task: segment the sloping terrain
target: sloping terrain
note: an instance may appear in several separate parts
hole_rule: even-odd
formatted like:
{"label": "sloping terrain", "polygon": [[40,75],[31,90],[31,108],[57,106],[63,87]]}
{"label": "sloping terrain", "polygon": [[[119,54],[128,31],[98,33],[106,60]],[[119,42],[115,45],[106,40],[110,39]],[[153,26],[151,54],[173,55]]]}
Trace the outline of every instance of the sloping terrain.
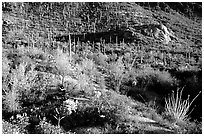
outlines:
{"label": "sloping terrain", "polygon": [[[202,85],[202,18],[200,13],[200,8],[196,9],[190,7],[194,6],[203,7],[198,3],[177,3],[177,6],[188,6],[192,11],[191,17],[189,12],[183,11],[169,3],[157,3],[154,5],[146,3],[44,3],[34,3],[3,3],[2,16],[2,99],[3,133],[41,133],[45,134],[60,133],[95,133],[100,134],[109,133],[136,133],[155,134],[159,133],[163,134],[182,133],[201,133],[202,120],[202,97],[201,93]],[[172,93],[179,102],[174,102],[175,107],[171,107],[167,110],[166,101]],[[164,30],[160,26],[161,22],[167,28],[170,35],[165,34]],[[185,93],[179,96],[171,90],[178,91]],[[189,103],[193,101],[192,105]]]}

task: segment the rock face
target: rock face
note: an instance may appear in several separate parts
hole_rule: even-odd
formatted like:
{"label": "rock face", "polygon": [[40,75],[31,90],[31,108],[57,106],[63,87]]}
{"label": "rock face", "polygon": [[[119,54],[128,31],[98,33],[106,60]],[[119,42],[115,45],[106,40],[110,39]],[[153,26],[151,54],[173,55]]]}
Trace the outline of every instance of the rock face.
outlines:
{"label": "rock face", "polygon": [[156,25],[158,24],[148,24],[150,25],[145,25],[142,27],[144,32],[149,36],[150,36],[158,40],[159,40],[164,44],[168,44],[171,40],[176,39],[177,39],[175,35],[174,37],[174,33],[164,25],[162,24]]}

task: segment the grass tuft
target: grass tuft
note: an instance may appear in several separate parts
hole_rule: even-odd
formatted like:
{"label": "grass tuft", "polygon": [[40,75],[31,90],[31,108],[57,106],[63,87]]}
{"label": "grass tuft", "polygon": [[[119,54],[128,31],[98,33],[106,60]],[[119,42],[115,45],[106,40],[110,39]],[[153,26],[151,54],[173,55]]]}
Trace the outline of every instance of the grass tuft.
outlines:
{"label": "grass tuft", "polygon": [[175,123],[181,122],[185,122],[188,121],[189,117],[189,114],[193,111],[191,110],[190,112],[190,108],[195,99],[198,97],[201,92],[199,92],[199,93],[191,102],[189,99],[189,95],[188,98],[186,100],[182,100],[182,96],[183,90],[185,88],[182,88],[179,93],[179,89],[178,88],[175,94],[174,90],[171,95],[172,96],[170,96],[166,99],[165,100],[165,105],[166,113],[172,117],[174,119]]}

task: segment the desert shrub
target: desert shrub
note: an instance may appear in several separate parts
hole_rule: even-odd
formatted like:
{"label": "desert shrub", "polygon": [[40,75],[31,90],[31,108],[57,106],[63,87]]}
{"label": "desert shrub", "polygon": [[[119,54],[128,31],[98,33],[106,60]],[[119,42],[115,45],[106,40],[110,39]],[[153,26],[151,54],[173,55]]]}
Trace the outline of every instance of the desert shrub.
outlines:
{"label": "desert shrub", "polygon": [[[13,27],[9,27],[13,30],[10,30],[6,36],[6,41],[9,42],[14,43],[12,42],[22,41],[26,41],[27,39],[25,35],[25,31],[20,29],[13,29]],[[18,43],[16,43],[14,44],[17,46],[20,46],[16,44]],[[13,20],[16,21],[18,20]],[[13,22],[16,23],[18,22]]]}
{"label": "desert shrub", "polygon": [[30,95],[31,91],[31,89],[34,85],[35,84],[34,81],[37,74],[36,70],[35,72],[34,69],[34,65],[31,65],[29,71],[26,71],[28,65],[26,64],[28,63],[21,63],[17,69],[13,69],[11,73],[9,78],[9,82],[7,85],[7,90],[3,90],[5,91],[5,95],[3,95],[3,103],[5,107],[3,107],[9,111],[9,112],[13,112],[18,111],[21,109],[22,101],[24,98],[24,96],[26,96]]}
{"label": "desert shrub", "polygon": [[73,72],[72,75],[69,75],[65,76],[64,81],[64,86],[66,87],[69,92],[69,94],[75,95],[79,94],[78,95],[82,94],[79,92],[88,92],[90,88],[90,86],[92,82],[92,78],[86,74],[85,73],[89,72],[84,68],[83,70],[83,68],[80,64],[76,64],[74,70],[73,68]]}
{"label": "desert shrub", "polygon": [[3,93],[1,94],[4,94],[5,90],[8,90],[9,78],[10,69],[11,61],[9,59],[8,60],[6,56],[2,56],[2,87]]}
{"label": "desert shrub", "polygon": [[187,123],[184,128],[185,128],[186,131],[183,131],[187,134],[202,134],[202,123],[200,122],[194,121],[192,122],[187,122]]}
{"label": "desert shrub", "polygon": [[69,116],[66,116],[63,120],[62,118],[61,124],[65,130],[75,129],[76,128],[86,126],[86,127],[90,126],[102,126],[102,127],[106,124],[110,124],[112,128],[116,128],[118,122],[123,121],[124,121],[127,116],[127,115],[130,110],[130,106],[132,101],[127,98],[126,96],[117,94],[116,92],[106,90],[105,92],[101,90],[99,94],[95,92],[96,93],[95,95],[91,97],[89,101],[83,100],[85,101],[79,101],[77,110],[74,112]]}
{"label": "desert shrub", "polygon": [[87,127],[82,127],[74,129],[73,131],[77,133],[78,134],[138,134],[138,129],[136,129],[136,128],[131,125],[133,124],[127,123],[121,123],[116,126],[116,127],[112,125],[107,123],[108,124],[106,124],[103,126]]}
{"label": "desert shrub", "polygon": [[93,77],[92,75],[92,81],[93,81],[98,84],[102,87],[105,88],[105,79],[104,75],[108,73],[109,72],[108,69],[109,66],[107,62],[106,63],[107,57],[108,56],[101,54],[103,53],[94,53],[91,57],[93,58],[89,58],[92,60],[92,64],[94,61],[94,67],[92,71],[93,75],[92,73]]}
{"label": "desert shrub", "polygon": [[5,79],[6,79],[9,73],[10,69],[10,65],[11,61],[5,56],[3,56],[2,59],[2,78]]}
{"label": "desert shrub", "polygon": [[195,120],[193,121],[180,122],[179,126],[175,127],[174,125],[173,129],[174,127],[174,133],[177,134],[202,134],[202,123],[200,122],[198,122]]}
{"label": "desert shrub", "polygon": [[78,84],[79,88],[79,91],[88,92],[89,90],[90,84],[88,83],[91,83],[91,78],[85,74],[79,74],[77,77]]}
{"label": "desert shrub", "polygon": [[29,120],[28,116],[22,116],[19,114],[16,115],[17,117],[9,122],[5,121],[4,119],[2,123],[3,134],[26,134],[29,132],[26,129],[27,125],[29,125],[28,119]]}
{"label": "desert shrub", "polygon": [[75,64],[80,62],[84,59],[82,58],[81,58],[78,54],[74,53],[72,55],[73,62],[75,62]]}
{"label": "desert shrub", "polygon": [[87,126],[85,127],[92,126],[102,126],[104,122],[105,122],[103,117],[101,117],[100,113],[99,113],[97,108],[93,107],[86,107],[86,108],[79,110],[78,110],[69,116],[65,117],[62,121],[62,125],[65,130],[68,130],[73,129],[78,127],[82,127]]}
{"label": "desert shrub", "polygon": [[107,62],[110,64],[112,62],[113,62],[117,61],[118,55],[114,53],[109,55],[108,56]]}
{"label": "desert shrub", "polygon": [[62,125],[65,130],[67,130],[74,129],[78,127],[82,127],[87,126],[85,127],[92,126],[102,126],[106,123],[114,123],[115,120],[113,119],[115,118],[112,110],[110,109],[105,112],[101,111],[100,111],[99,107],[92,105],[91,105],[87,103],[83,104],[79,103],[79,106],[76,112],[73,112],[70,116],[66,116],[61,122]]}
{"label": "desert shrub", "polygon": [[21,106],[19,102],[20,98],[20,93],[16,90],[12,89],[11,91],[5,93],[5,96],[3,96],[3,103],[4,107],[3,108],[9,112],[16,112],[21,110]]}
{"label": "desert shrub", "polygon": [[173,91],[172,93],[169,97],[165,99],[165,109],[166,117],[168,117],[168,119],[174,123],[178,124],[178,125],[182,124],[186,124],[187,121],[189,121],[189,115],[192,111],[192,110],[190,111],[191,106],[194,101],[198,96],[201,93],[199,93],[191,102],[189,98],[190,96],[185,100],[184,101],[182,97],[183,89],[179,90],[179,89],[174,93]]}
{"label": "desert shrub", "polygon": [[138,88],[141,90],[146,91],[150,91],[155,92],[159,94],[168,94],[172,89],[173,86],[174,88],[177,84],[176,79],[171,76],[171,74],[166,71],[160,71],[151,69],[153,68],[148,67],[142,70],[139,70],[137,71],[135,76],[136,86]]}
{"label": "desert shrub", "polygon": [[34,63],[32,62],[34,62],[30,56],[30,53],[28,53],[28,48],[23,46],[21,47],[16,48],[18,49],[11,49],[7,51],[4,51],[4,56],[8,58],[7,59],[10,61],[9,65],[12,69],[16,69],[19,65],[21,63],[27,63],[27,69],[29,64],[30,65]]}
{"label": "desert shrub", "polygon": [[[94,115],[94,113],[91,109],[87,110],[89,109],[82,107],[85,109],[83,110],[80,108],[79,110],[79,105],[81,105],[77,102],[79,101],[75,101],[71,99],[69,99],[65,101],[64,100],[63,104],[62,104],[58,106],[57,105],[53,107],[53,103],[49,112],[49,116],[53,116],[57,122],[58,127],[61,126],[67,131],[68,131],[73,128],[81,126],[90,125],[89,123],[93,122],[89,120],[95,120],[93,119]],[[50,119],[52,118],[47,118]],[[53,121],[52,123],[54,123]],[[85,122],[87,123],[84,123]]]}
{"label": "desert shrub", "polygon": [[30,58],[35,59],[45,60],[48,59],[49,54],[41,49],[42,48],[36,47],[29,47],[27,50],[27,54]]}
{"label": "desert shrub", "polygon": [[95,68],[95,63],[91,60],[87,59],[83,59],[80,65],[81,67],[81,72],[87,75],[88,75],[91,79],[93,75],[94,77],[94,75],[97,71],[96,66]]}
{"label": "desert shrub", "polygon": [[[172,75],[176,78],[179,84],[179,87],[184,87],[184,91],[183,98],[185,98],[185,100],[188,96],[189,94],[191,97],[195,97],[202,89],[202,70],[184,70],[180,71],[176,70],[171,70],[173,71],[170,71]],[[202,112],[202,102],[201,104],[202,99],[202,95],[199,95],[197,99],[194,101],[194,105],[196,105],[196,106],[193,112],[192,110],[191,117],[194,119],[201,120]]]}
{"label": "desert shrub", "polygon": [[95,84],[96,83],[101,85],[102,86],[104,85],[99,81],[103,81],[101,79],[101,75],[96,68],[95,64],[92,60],[88,59],[84,59],[78,64],[73,64],[76,66],[73,69],[72,75],[69,75],[65,77],[65,83],[64,83],[66,87],[70,92],[70,93],[75,94],[73,93],[78,94],[76,93],[80,94],[80,92],[83,92],[87,94],[91,94],[90,90],[94,89],[93,88],[93,84]]}
{"label": "desert shrub", "polygon": [[22,85],[24,86],[26,83],[24,82],[26,82],[24,77],[25,69],[25,65],[23,64],[21,64],[17,70],[13,70],[11,75],[10,82],[10,87],[11,85],[10,90],[8,87],[8,90],[5,90],[5,95],[3,100],[3,104],[4,104],[6,109],[10,112],[12,112],[19,111],[21,107],[20,106],[19,100],[20,98],[21,93],[20,95],[20,93]]}
{"label": "desert shrub", "polygon": [[110,67],[109,69],[111,81],[110,81],[113,85],[114,88],[113,89],[117,92],[119,92],[122,81],[125,74],[125,67],[122,60],[124,58],[120,57],[117,61],[112,63],[111,65],[110,63]]}
{"label": "desert shrub", "polygon": [[[22,93],[21,91],[22,95],[23,95],[27,96],[30,95],[31,91],[31,90],[35,85],[36,78],[37,74],[37,71],[34,70],[35,66],[36,65],[31,65],[30,68],[30,70],[25,73],[23,77],[22,75],[22,80],[23,78],[22,82],[24,83],[20,84],[19,83]],[[20,79],[19,81],[21,81]]]}
{"label": "desert shrub", "polygon": [[62,52],[62,50],[57,49],[54,54],[53,56],[55,60],[55,66],[56,66],[58,70],[58,74],[62,76],[62,85],[64,81],[63,81],[65,76],[68,75],[72,75],[73,73],[73,65],[71,61],[72,61],[72,60],[68,54]]}
{"label": "desert shrub", "polygon": [[108,77],[112,79],[109,81],[112,89],[114,86],[114,89],[123,94],[127,94],[127,93],[129,89],[127,88],[131,87],[131,84],[133,83],[129,83],[135,81],[135,70],[134,66],[136,59],[137,58],[132,59],[128,59],[123,57],[119,57],[117,61],[115,62],[110,63],[109,68],[110,76]]}
{"label": "desert shrub", "polygon": [[6,121],[2,121],[2,133],[5,134],[19,134],[20,133],[20,129],[18,125],[15,125],[10,123]]}
{"label": "desert shrub", "polygon": [[20,46],[16,48],[19,56],[23,56],[28,54],[27,53],[29,49],[28,47]]}
{"label": "desert shrub", "polygon": [[100,66],[103,67],[107,67],[107,62],[108,58],[107,55],[105,55],[99,52],[100,53],[95,53],[88,57],[91,59],[95,62],[95,64]]}
{"label": "desert shrub", "polygon": [[[48,86],[53,85],[53,86],[59,84],[60,82],[60,80],[56,78],[52,75],[51,74],[43,73],[38,72],[33,79],[34,80],[28,81],[32,83],[29,85],[31,85],[29,89],[28,88],[26,89],[22,92],[21,101],[24,107],[25,106],[29,106],[33,104],[41,103],[45,100],[46,100],[48,88]],[[28,73],[32,73],[31,71]]]}
{"label": "desert shrub", "polygon": [[117,93],[114,91],[109,91],[105,90],[107,91],[102,92],[102,94],[99,98],[95,98],[93,102],[94,105],[98,105],[100,111],[105,112],[109,112],[113,114],[112,119],[110,119],[110,121],[113,120],[117,122],[125,119],[128,113],[131,109],[132,101],[131,99],[128,99],[128,97],[124,95],[121,95]]}
{"label": "desert shrub", "polygon": [[62,125],[61,121],[65,118],[69,116],[74,112],[77,110],[78,106],[78,102],[75,102],[75,101],[71,99],[67,99],[67,100],[61,102],[57,101],[52,103],[51,105],[49,104],[47,109],[45,110],[50,111],[46,113],[50,115],[47,116],[47,119],[51,121],[51,122],[59,127]]}
{"label": "desert shrub", "polygon": [[123,82],[122,90],[120,91],[126,92],[124,93],[128,95],[126,96],[130,96],[135,99],[139,101],[147,103],[151,101],[155,101],[155,102],[158,106],[158,111],[161,112],[164,110],[164,96],[168,94],[173,89],[177,87],[177,80],[173,77],[167,72],[165,71],[161,71],[155,70],[150,67],[147,67],[143,69],[132,69],[132,71],[129,71],[129,75],[126,77],[128,77],[124,83]]}
{"label": "desert shrub", "polygon": [[68,132],[66,132],[59,126],[55,126],[45,121],[41,121],[40,124],[39,124],[42,131],[41,133],[44,134],[64,134]]}

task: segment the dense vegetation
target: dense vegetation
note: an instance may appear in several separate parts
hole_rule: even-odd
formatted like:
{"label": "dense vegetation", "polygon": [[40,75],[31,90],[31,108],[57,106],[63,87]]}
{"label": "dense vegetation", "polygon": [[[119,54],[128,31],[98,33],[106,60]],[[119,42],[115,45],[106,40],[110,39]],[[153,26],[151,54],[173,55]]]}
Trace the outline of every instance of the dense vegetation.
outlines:
{"label": "dense vegetation", "polygon": [[[28,134],[32,133],[49,134],[56,134],[61,133],[65,134],[76,133],[129,133],[202,133],[202,97],[201,93],[202,85],[202,56],[201,58],[202,36],[201,15],[200,11],[202,7],[200,3],[177,3],[175,7],[169,3],[64,3],[51,3],[44,2],[40,3],[32,2],[18,3],[2,3],[2,103],[3,133],[21,133]],[[177,38],[172,40],[167,44],[163,43],[161,39],[156,39],[144,29],[147,26],[161,22],[174,32]],[[180,10],[182,6],[188,6],[187,11]]]}

